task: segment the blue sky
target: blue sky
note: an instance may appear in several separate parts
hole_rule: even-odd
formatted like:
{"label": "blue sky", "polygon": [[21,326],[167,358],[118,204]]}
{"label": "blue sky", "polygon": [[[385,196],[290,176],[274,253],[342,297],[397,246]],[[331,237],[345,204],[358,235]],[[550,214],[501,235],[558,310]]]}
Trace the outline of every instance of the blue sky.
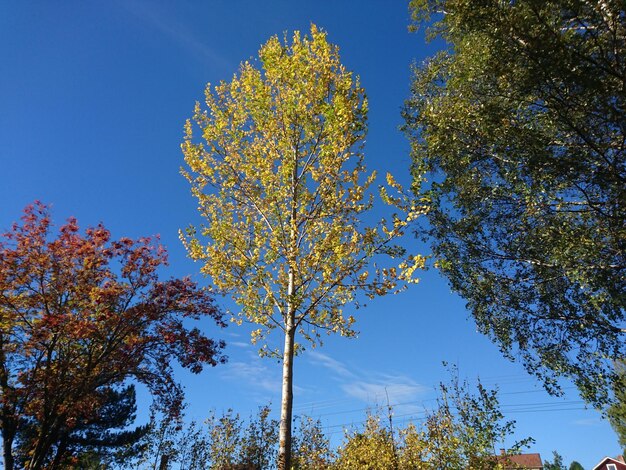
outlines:
{"label": "blue sky", "polygon": [[[83,227],[103,221],[116,237],[159,234],[170,254],[171,265],[166,275],[193,275],[200,283],[208,282],[197,275],[200,266],[188,260],[178,239],[177,230],[199,220],[187,183],[179,174],[184,120],[191,116],[195,100],[202,99],[205,83],[231,79],[241,61],[255,56],[260,45],[273,35],[295,30],[308,31],[311,21],[327,31],[330,41],[340,46],[343,63],[360,76],[370,101],[370,131],[367,138],[366,161],[369,169],[394,173],[400,181],[407,182],[410,161],[407,141],[399,130],[401,105],[408,94],[411,64],[435,52],[435,45],[427,45],[422,35],[407,33],[408,15],[405,1],[239,1],[231,0],[159,2],[113,0],[109,2],[2,2],[0,33],[0,229],[6,229],[35,198],[52,205],[56,222],[75,215]],[[499,385],[504,414],[517,422],[518,437],[532,436],[537,441],[531,450],[548,459],[555,448],[569,461],[576,459],[589,469],[603,457],[620,453],[614,433],[596,411],[586,409],[569,383],[564,398],[552,398],[518,365],[504,360],[496,347],[478,333],[461,300],[451,293],[445,281],[433,270],[423,273],[421,283],[402,294],[378,299],[356,313],[360,335],[356,340],[329,337],[323,347],[297,357],[295,368],[295,412],[319,416],[336,441],[341,437],[343,426],[362,422],[366,407],[385,402],[385,388],[401,425],[407,419],[423,417],[423,408],[432,406],[437,383],[448,378],[442,360],[458,364],[461,375],[473,380],[478,374],[486,385]],[[247,329],[234,327],[207,333],[227,339],[230,363],[194,376],[180,372],[187,389],[190,417],[202,420],[210,409],[234,409],[245,415],[271,400],[276,406],[279,401],[280,366],[275,361],[259,359],[248,340]]]}

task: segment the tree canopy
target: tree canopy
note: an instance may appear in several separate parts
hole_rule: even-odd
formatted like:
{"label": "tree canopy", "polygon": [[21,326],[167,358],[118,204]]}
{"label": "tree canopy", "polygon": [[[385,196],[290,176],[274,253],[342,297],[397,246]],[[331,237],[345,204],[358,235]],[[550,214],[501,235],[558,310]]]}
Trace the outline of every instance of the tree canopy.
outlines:
{"label": "tree canopy", "polygon": [[58,236],[52,240],[52,224],[47,206],[37,203],[26,208],[21,223],[16,223],[0,239],[0,424],[2,431],[5,469],[67,468],[77,449],[100,449],[128,443],[132,436],[112,434],[107,430],[127,426],[134,415],[134,390],[128,389],[128,379],[145,384],[153,395],[156,406],[172,415],[179,413],[183,391],[173,378],[172,362],[176,361],[193,372],[199,372],[205,364],[215,365],[225,360],[221,353],[224,343],[208,338],[197,329],[191,329],[182,322],[207,316],[222,326],[221,315],[210,294],[187,279],[158,280],[157,269],[167,261],[164,249],[149,238],[111,240],[111,234],[101,225],[80,232],[76,220],[72,218],[59,228]]}
{"label": "tree canopy", "polygon": [[566,470],[566,466],[564,465],[562,456],[556,451],[553,451],[553,461],[546,460],[544,461],[543,470]]}
{"label": "tree canopy", "polygon": [[[244,420],[230,408],[218,416],[213,411],[200,425],[195,422],[183,424],[166,418],[157,422],[155,416],[144,441],[145,445],[140,455],[133,463],[133,468],[154,468],[155,464],[162,461],[180,468],[189,470],[226,469],[237,470],[264,469],[275,468],[274,463],[278,448],[278,421],[270,418],[271,410],[269,405],[259,407],[257,414],[250,416],[248,420]],[[293,463],[292,470],[321,470],[330,468],[333,457],[328,438],[324,435],[320,421],[306,416],[297,417],[294,434]]]}
{"label": "tree canopy", "polygon": [[[496,448],[515,434],[515,420],[506,420],[500,406],[497,389],[488,389],[478,379],[475,391],[471,389],[468,382],[459,380],[457,368],[451,368],[452,377],[449,383],[440,383],[436,409],[428,414],[423,430],[419,435],[423,444],[420,449],[420,459],[429,465],[423,468],[442,469],[470,468],[475,469],[499,469],[509,464],[506,456],[496,457],[492,454]],[[507,450],[506,455],[515,455],[534,442],[530,436],[513,443]]]}
{"label": "tree canopy", "polygon": [[[191,227],[183,238],[191,257],[203,263],[202,272],[209,276],[219,290],[230,293],[239,305],[238,321],[248,320],[261,326],[252,334],[255,342],[276,328],[284,333],[283,362],[283,407],[281,413],[280,468],[289,468],[293,355],[297,348],[295,334],[317,345],[323,331],[354,337],[353,316],[344,314],[343,309],[361,291],[372,298],[393,291],[398,280],[408,280],[411,272],[422,265],[422,257],[409,258],[398,270],[399,261],[385,268],[373,267],[372,258],[377,255],[401,256],[404,251],[389,243],[402,234],[407,220],[392,216],[387,224],[366,225],[366,217],[374,202],[367,191],[376,176],[365,171],[362,148],[366,131],[367,101],[359,80],[341,64],[337,47],[327,42],[325,33],[312,26],[308,37],[296,32],[290,44],[273,36],[259,51],[259,62],[244,62],[232,81],[206,87],[205,107],[197,104],[193,119],[204,141],[194,142],[192,121],[187,122],[187,137],[182,147],[188,167],[184,172],[199,203],[199,210],[208,223],[199,229]],[[387,203],[399,202],[395,194],[382,193]],[[280,355],[279,351],[264,344],[264,352]],[[392,177],[387,178],[390,186],[399,189]],[[408,214],[416,217],[419,209]]]}
{"label": "tree canopy", "polygon": [[467,0],[412,0],[410,4],[416,23],[430,22],[430,37],[444,40],[447,48],[415,69],[411,94],[406,107],[406,129],[412,143],[416,181],[427,171],[429,182],[421,186],[420,195],[429,199],[428,228],[439,268],[466,302],[481,332],[489,336],[509,359],[520,358],[527,370],[542,379],[550,392],[558,392],[558,376],[571,377],[587,401],[601,406],[610,399],[610,385],[615,377],[613,362],[626,355],[626,61],[626,13],[622,1],[540,0],[471,2]]}
{"label": "tree canopy", "polygon": [[613,384],[612,387],[615,399],[608,409],[607,414],[608,419],[616,433],[617,434],[619,443],[623,450],[626,452],[626,364],[622,361],[617,364],[617,378]]}
{"label": "tree canopy", "polygon": [[[292,464],[293,470],[353,470],[357,469],[384,470],[436,470],[468,468],[474,470],[501,470],[512,465],[508,457],[517,454],[533,440],[528,438],[513,443],[505,455],[495,456],[493,450],[513,438],[516,422],[506,420],[500,408],[497,389],[488,389],[478,381],[476,389],[454,375],[449,382],[440,384],[436,404],[433,409],[423,411],[427,418],[404,417],[398,422],[393,421],[394,411],[392,407],[370,411],[362,424],[345,429],[342,444],[334,448],[319,419],[303,416],[296,418]],[[246,422],[235,412],[229,409],[218,416],[213,413],[200,425],[194,422],[183,425],[179,422],[167,419],[151,426],[142,455],[137,459],[133,468],[157,467],[160,461],[190,470],[211,469],[259,469],[274,468],[273,459],[278,449],[277,421],[269,418],[271,411],[269,406],[263,406]]]}
{"label": "tree canopy", "polygon": [[476,391],[472,390],[467,381],[462,381],[454,374],[449,383],[440,383],[436,407],[432,410],[426,410],[426,418],[421,425],[411,423],[394,431],[391,420],[388,427],[384,426],[380,413],[370,414],[363,428],[347,430],[344,442],[337,451],[337,457],[333,468],[349,470],[359,468],[377,469],[428,470],[453,470],[464,468],[475,470],[496,470],[508,467],[511,463],[506,456],[515,455],[534,441],[529,437],[514,443],[504,456],[494,456],[494,449],[512,437],[515,431],[515,421],[507,421],[500,409],[497,389],[487,389],[478,381]]}
{"label": "tree canopy", "polygon": [[[100,468],[123,463],[141,452],[143,445],[142,440],[149,430],[149,425],[133,426],[135,421],[136,403],[135,387],[131,385],[119,389],[107,388],[98,397],[99,403],[97,412],[85,417],[62,433],[58,433],[54,456],[45,468],[64,468],[76,466],[80,468]],[[24,419],[20,424],[17,437],[17,450],[18,460],[23,460],[26,450],[36,448],[37,440],[41,438],[39,424],[36,420]]]}

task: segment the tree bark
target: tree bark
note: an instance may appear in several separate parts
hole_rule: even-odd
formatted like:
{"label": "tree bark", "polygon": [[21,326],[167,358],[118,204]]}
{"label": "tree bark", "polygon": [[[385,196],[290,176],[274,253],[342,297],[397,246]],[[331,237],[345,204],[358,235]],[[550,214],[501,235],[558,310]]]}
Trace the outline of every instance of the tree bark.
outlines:
{"label": "tree bark", "polygon": [[5,470],[13,470],[15,465],[13,453],[13,443],[17,430],[17,422],[14,411],[15,411],[14,404],[7,396],[13,392],[9,386],[9,376],[6,366],[6,359],[4,345],[4,336],[0,334],[0,391],[2,392],[3,402],[0,411],[0,424],[2,432],[3,446],[3,458]]}
{"label": "tree bark", "polygon": [[2,425],[3,427],[2,431],[3,441],[3,450],[4,470],[13,470],[15,465],[12,450],[13,441],[15,433],[15,429],[8,429],[8,427],[4,419]]}
{"label": "tree bark", "polygon": [[298,234],[297,212],[298,202],[298,164],[299,152],[298,141],[294,142],[293,165],[291,180],[291,202],[289,223],[290,227],[289,245],[287,255],[289,268],[288,273],[287,300],[287,311],[284,318],[285,324],[285,333],[283,357],[281,412],[279,436],[278,470],[291,470],[292,439],[293,376],[293,362],[295,346],[295,334],[296,330],[295,319],[296,312],[295,301],[295,274],[297,270],[297,260],[298,248],[297,244]]}
{"label": "tree bark", "polygon": [[293,313],[289,312],[285,337],[283,363],[282,393],[279,438],[278,470],[290,470],[291,466],[291,448],[292,426],[293,388],[293,367],[294,347],[295,329],[293,325]]}

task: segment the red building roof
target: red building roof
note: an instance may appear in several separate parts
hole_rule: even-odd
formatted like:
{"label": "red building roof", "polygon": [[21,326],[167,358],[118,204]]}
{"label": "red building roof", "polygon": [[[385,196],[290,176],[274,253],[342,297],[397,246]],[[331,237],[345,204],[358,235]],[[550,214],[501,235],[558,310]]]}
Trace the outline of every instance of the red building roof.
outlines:
{"label": "red building roof", "polygon": [[505,468],[518,469],[542,469],[543,467],[542,461],[539,453],[528,453],[530,454],[508,455],[502,455],[498,456],[498,461],[503,464],[504,464]]}
{"label": "red building roof", "polygon": [[607,465],[613,465],[615,469],[618,470],[622,470],[626,469],[626,464],[624,463],[624,459],[619,457],[613,458],[606,457],[595,466],[593,470],[604,470],[610,467]]}

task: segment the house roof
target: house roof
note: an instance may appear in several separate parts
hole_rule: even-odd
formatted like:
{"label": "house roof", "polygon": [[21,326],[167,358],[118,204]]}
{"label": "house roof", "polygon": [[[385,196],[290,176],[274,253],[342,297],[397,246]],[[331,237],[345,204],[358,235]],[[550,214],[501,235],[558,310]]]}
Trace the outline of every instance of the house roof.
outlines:
{"label": "house roof", "polygon": [[619,457],[615,458],[606,457],[599,462],[593,469],[594,470],[598,469],[599,468],[603,465],[609,463],[617,464],[616,465],[618,469],[622,469],[626,468],[626,464],[624,463],[624,459]]}
{"label": "house roof", "polygon": [[540,470],[543,466],[541,458],[539,453],[528,453],[530,454],[508,455],[504,455],[498,456],[498,460],[506,466],[510,466],[512,468],[519,468],[517,467],[532,469],[539,468]]}

